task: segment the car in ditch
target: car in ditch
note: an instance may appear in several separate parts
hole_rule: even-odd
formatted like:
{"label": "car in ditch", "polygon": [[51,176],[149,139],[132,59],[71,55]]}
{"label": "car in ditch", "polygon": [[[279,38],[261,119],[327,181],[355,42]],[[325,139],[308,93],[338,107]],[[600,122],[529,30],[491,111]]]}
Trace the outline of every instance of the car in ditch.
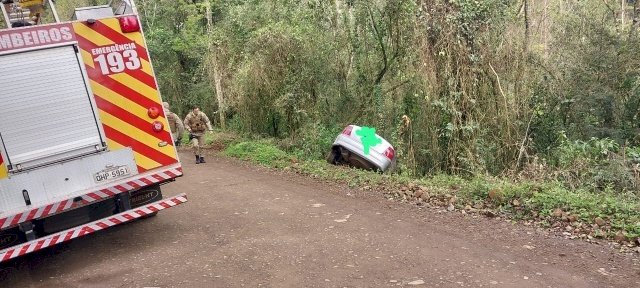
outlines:
{"label": "car in ditch", "polygon": [[394,148],[388,141],[376,134],[374,128],[364,127],[353,125],[348,125],[336,138],[328,155],[326,160],[332,164],[339,165],[343,164],[359,168],[370,170],[375,170],[383,172],[387,171],[391,171],[395,168],[396,158],[396,153]]}

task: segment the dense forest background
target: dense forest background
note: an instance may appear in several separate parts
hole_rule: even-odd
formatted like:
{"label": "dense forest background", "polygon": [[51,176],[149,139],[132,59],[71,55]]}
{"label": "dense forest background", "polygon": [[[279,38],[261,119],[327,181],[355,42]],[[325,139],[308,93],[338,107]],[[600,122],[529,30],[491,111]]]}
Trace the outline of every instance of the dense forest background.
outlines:
{"label": "dense forest background", "polygon": [[[638,191],[640,175],[640,46],[639,29],[640,5],[636,0],[303,0],[137,0],[163,98],[172,104],[174,112],[184,117],[188,105],[199,104],[220,129],[279,139],[282,148],[310,157],[321,158],[339,131],[348,124],[374,127],[398,149],[400,173],[416,176],[444,173],[462,175],[503,175],[560,180],[570,186],[587,187],[592,190]],[[70,0],[58,1],[62,15],[67,5],[97,1]]]}

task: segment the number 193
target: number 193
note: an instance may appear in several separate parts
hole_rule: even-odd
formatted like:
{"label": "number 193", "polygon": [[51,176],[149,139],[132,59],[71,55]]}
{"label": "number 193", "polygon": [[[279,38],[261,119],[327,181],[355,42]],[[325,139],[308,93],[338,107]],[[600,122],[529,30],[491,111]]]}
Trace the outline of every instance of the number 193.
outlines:
{"label": "number 193", "polygon": [[125,50],[123,51],[111,52],[107,54],[103,54],[98,56],[94,58],[94,61],[98,63],[100,67],[102,74],[104,75],[120,73],[124,72],[126,68],[126,70],[135,70],[140,69],[141,63],[137,53],[135,50]]}

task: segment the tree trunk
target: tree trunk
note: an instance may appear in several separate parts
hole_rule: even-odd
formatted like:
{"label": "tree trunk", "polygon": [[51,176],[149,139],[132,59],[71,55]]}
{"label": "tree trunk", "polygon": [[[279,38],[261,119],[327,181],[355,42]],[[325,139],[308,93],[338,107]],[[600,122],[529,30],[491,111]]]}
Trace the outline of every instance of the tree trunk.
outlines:
{"label": "tree trunk", "polygon": [[214,79],[216,97],[218,104],[218,112],[220,119],[220,125],[222,129],[226,129],[225,112],[225,107],[222,83],[222,77],[219,68],[218,58],[212,41],[211,36],[213,29],[213,25],[211,5],[210,0],[205,0],[206,13],[207,25],[207,29],[209,40],[209,53],[211,53],[210,58],[210,65],[212,71],[213,75],[213,81]]}
{"label": "tree trunk", "polygon": [[222,129],[226,129],[226,116],[225,110],[226,112],[223,93],[222,80],[221,74],[218,67],[219,67],[217,57],[217,55],[213,55],[212,58],[213,73],[217,99],[218,105],[218,111],[220,119],[220,124]]}
{"label": "tree trunk", "polygon": [[626,11],[626,6],[625,4],[626,0],[621,0],[621,27],[624,28],[625,17]]}
{"label": "tree trunk", "polygon": [[630,29],[630,37],[633,37],[635,33],[635,32],[640,24],[639,13],[640,15],[640,7],[638,7],[638,0],[636,0],[634,3],[633,7],[632,20],[632,26]]}

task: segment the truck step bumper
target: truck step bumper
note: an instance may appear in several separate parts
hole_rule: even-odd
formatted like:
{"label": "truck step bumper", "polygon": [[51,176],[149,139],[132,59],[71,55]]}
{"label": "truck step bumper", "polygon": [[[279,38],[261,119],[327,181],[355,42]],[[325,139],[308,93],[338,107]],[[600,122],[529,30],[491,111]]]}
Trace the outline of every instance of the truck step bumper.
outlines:
{"label": "truck step bumper", "polygon": [[49,247],[77,238],[88,235],[107,228],[132,221],[139,218],[150,215],[159,211],[179,205],[188,201],[185,193],[173,197],[155,202],[114,215],[109,216],[102,219],[85,224],[25,243],[20,244],[0,251],[0,263]]}
{"label": "truck step bumper", "polygon": [[48,204],[37,207],[27,207],[18,211],[10,211],[0,212],[0,230],[5,230],[16,226],[21,223],[37,219],[41,219],[73,209],[101,201],[119,194],[137,190],[145,187],[151,185],[165,182],[178,177],[182,176],[182,168],[179,163],[170,166],[136,175],[132,177],[110,183],[90,191],[80,192],[67,199],[61,199]]}

